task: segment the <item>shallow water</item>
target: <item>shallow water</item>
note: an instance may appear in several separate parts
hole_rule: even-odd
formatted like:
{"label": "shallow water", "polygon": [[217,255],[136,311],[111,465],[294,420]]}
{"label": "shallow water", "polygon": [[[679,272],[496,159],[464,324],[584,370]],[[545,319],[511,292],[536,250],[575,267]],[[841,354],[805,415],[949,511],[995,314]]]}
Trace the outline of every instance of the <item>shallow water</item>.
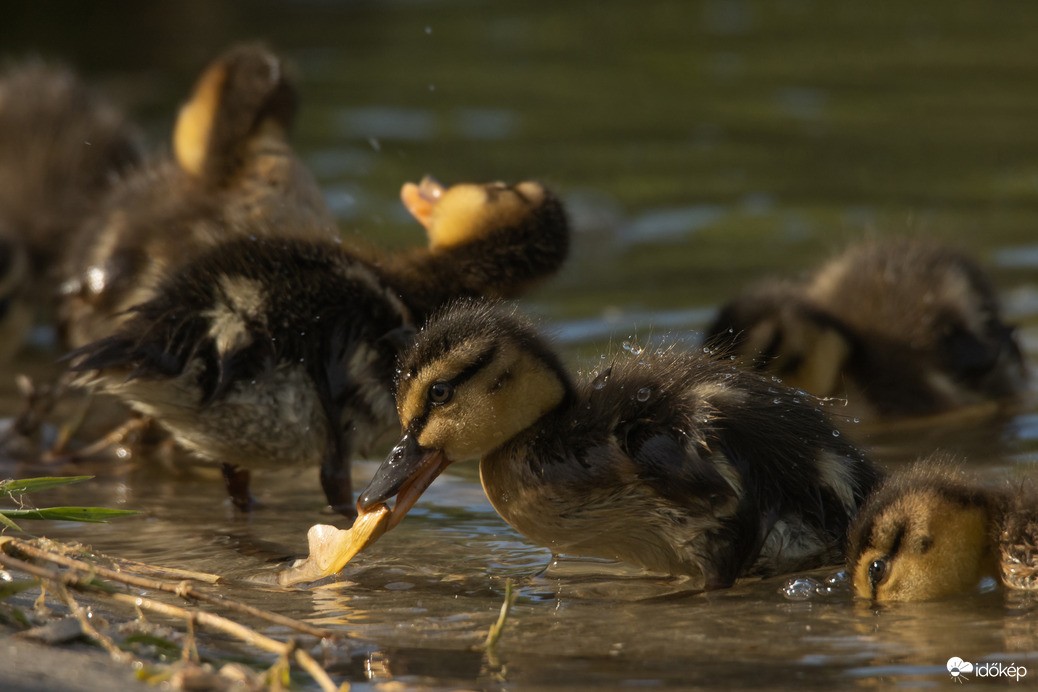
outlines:
{"label": "shallow water", "polygon": [[[575,369],[591,369],[599,355],[670,330],[694,340],[718,303],[755,278],[806,271],[848,241],[872,234],[926,233],[953,241],[988,262],[1032,360],[1038,356],[1038,58],[1038,4],[947,1],[842,3],[796,1],[584,2],[439,0],[426,2],[134,3],[87,9],[71,2],[58,17],[30,7],[6,11],[0,41],[8,56],[32,50],[67,58],[128,105],[157,141],[167,132],[176,106],[201,66],[231,40],[262,37],[297,63],[303,101],[297,140],[345,230],[396,248],[422,240],[395,198],[401,182],[432,173],[442,180],[539,178],[550,182],[568,203],[578,232],[572,260],[563,273],[523,301],[524,308],[543,316]],[[783,592],[786,579],[742,583],[722,593],[688,594],[676,582],[618,576],[602,565],[558,565],[502,522],[481,493],[474,465],[454,469],[435,483],[407,520],[349,566],[340,581],[309,591],[271,591],[248,580],[305,551],[305,529],[327,517],[315,471],[260,474],[253,485],[262,507],[247,519],[232,513],[216,475],[168,469],[156,459],[141,454],[89,468],[99,480],[38,498],[39,504],[104,504],[141,510],[143,515],[104,526],[33,525],[42,535],[82,540],[109,554],[226,575],[229,594],[294,616],[339,627],[363,642],[333,669],[361,689],[389,680],[437,688],[830,688],[850,685],[920,687],[951,684],[944,664],[950,657],[1029,665],[1038,676],[1038,598],[989,590],[947,601],[875,610],[855,603],[839,585],[799,601]],[[1038,475],[1038,407],[1030,402],[1004,419],[957,420],[885,431],[847,426],[889,468],[937,447],[961,451],[987,480]],[[521,591],[495,663],[469,651],[496,617],[508,577]],[[41,345],[12,367],[46,378],[54,354]],[[360,488],[378,462],[358,461],[354,483]],[[835,569],[805,575],[824,585]],[[9,376],[0,381],[11,408]]]}

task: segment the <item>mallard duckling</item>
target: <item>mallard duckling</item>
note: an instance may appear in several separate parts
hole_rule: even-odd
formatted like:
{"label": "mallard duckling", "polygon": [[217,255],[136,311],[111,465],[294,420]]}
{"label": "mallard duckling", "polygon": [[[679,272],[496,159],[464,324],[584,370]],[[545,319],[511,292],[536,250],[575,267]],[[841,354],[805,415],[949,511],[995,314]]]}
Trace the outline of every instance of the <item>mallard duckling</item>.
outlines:
{"label": "mallard duckling", "polygon": [[455,302],[428,323],[401,359],[396,397],[404,435],[360,497],[358,507],[364,513],[398,494],[392,526],[442,470],[454,462],[479,457],[481,482],[496,511],[519,532],[558,553],[618,559],[654,571],[689,577],[704,588],[726,587],[740,576],[770,574],[837,561],[846,525],[877,479],[875,468],[840,434],[826,414],[808,400],[759,376],[695,354],[669,349],[617,357],[608,369],[575,383],[552,348],[526,319],[487,301]]}
{"label": "mallard duckling", "polygon": [[987,487],[964,477],[947,456],[935,455],[901,472],[892,474],[866,502],[849,533],[848,559],[854,591],[858,597],[878,601],[911,601],[932,599],[963,592],[977,586],[987,576],[1013,588],[1038,590],[1038,497],[1032,492],[1015,492]]}
{"label": "mallard duckling", "polygon": [[236,46],[219,57],[202,73],[188,102],[181,109],[174,128],[172,156],[159,158],[119,182],[66,254],[62,324],[68,344],[78,347],[113,333],[126,318],[128,308],[151,299],[162,277],[203,250],[228,239],[274,230],[279,237],[335,240],[339,233],[314,179],[293,153],[287,139],[296,109],[295,88],[281,60],[261,45]]}
{"label": "mallard duckling", "polygon": [[743,360],[817,396],[846,398],[855,414],[882,417],[932,414],[1009,397],[1024,388],[1027,376],[1013,329],[1002,322],[997,294],[986,274],[972,259],[952,249],[921,239],[893,239],[858,244],[825,265],[804,283],[768,282],[757,286],[724,307],[707,332],[707,343],[723,354],[739,354]]}
{"label": "mallard duckling", "polygon": [[558,269],[568,249],[567,221],[557,197],[539,183],[463,185],[442,189],[427,181],[423,186],[437,189],[437,205],[450,204],[428,221],[431,247],[393,255],[359,257],[337,242],[279,236],[282,229],[254,223],[255,237],[221,242],[160,281],[153,298],[130,309],[125,323],[112,335],[76,351],[74,368],[86,372],[93,385],[118,397],[171,431],[176,441],[203,458],[223,463],[229,488],[239,508],[249,506],[247,469],[320,462],[323,489],[333,508],[349,516],[354,510],[349,473],[351,455],[366,451],[397,423],[391,385],[395,355],[414,331],[413,324],[452,297],[485,294],[513,295]]}
{"label": "mallard duckling", "polygon": [[53,310],[56,297],[57,269],[60,249],[66,246],[85,216],[93,211],[115,180],[139,161],[140,153],[136,131],[118,110],[91,90],[69,69],[33,60],[13,66],[0,75],[0,329],[5,336],[0,348],[9,356],[21,343],[23,334],[33,320],[33,312]]}

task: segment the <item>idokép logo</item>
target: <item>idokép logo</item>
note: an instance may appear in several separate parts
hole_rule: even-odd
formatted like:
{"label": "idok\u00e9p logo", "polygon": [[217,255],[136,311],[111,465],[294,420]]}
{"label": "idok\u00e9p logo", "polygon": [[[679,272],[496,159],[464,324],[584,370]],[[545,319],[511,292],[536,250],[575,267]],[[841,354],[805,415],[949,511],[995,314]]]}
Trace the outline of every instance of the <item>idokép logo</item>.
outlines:
{"label": "idok\u00e9p logo", "polygon": [[1004,677],[1014,679],[1018,682],[1027,675],[1027,668],[1023,666],[1018,666],[1014,663],[1004,664],[1000,662],[982,663],[972,663],[957,657],[952,657],[947,662],[946,667],[953,680],[960,683],[970,679],[969,674],[979,678],[995,678]]}

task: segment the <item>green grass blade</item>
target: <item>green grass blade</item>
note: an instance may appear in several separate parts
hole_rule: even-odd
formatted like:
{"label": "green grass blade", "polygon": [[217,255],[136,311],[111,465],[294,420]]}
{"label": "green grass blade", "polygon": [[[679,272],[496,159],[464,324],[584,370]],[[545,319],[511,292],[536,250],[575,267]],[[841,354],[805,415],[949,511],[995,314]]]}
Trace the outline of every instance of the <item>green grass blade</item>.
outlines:
{"label": "green grass blade", "polygon": [[21,532],[22,530],[14,521],[7,517],[3,510],[0,510],[0,522],[4,527],[9,528]]}
{"label": "green grass blade", "polygon": [[52,507],[39,509],[0,509],[0,513],[9,518],[36,520],[59,520],[98,523],[105,523],[112,518],[136,514],[137,512],[129,510],[122,510],[94,507]]}
{"label": "green grass blade", "polygon": [[0,582],[0,601],[21,592],[30,589],[39,585],[39,581],[31,580],[16,580],[8,582]]}
{"label": "green grass blade", "polygon": [[94,476],[70,476],[68,477],[44,477],[15,480],[11,479],[0,481],[0,493],[6,494],[10,496],[30,493],[90,479]]}

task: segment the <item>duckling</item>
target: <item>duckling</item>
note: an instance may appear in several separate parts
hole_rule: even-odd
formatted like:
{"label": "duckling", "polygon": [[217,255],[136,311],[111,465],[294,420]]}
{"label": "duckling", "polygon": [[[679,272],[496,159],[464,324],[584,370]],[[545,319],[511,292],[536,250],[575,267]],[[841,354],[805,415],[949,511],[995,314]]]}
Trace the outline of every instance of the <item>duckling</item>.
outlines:
{"label": "duckling", "polygon": [[528,320],[490,301],[453,302],[426,325],[400,360],[396,399],[404,434],[361,495],[357,505],[363,516],[397,494],[389,525],[393,527],[435,477],[453,462],[479,457],[481,483],[495,510],[520,533],[558,553],[618,559],[652,571],[682,576],[705,588],[727,587],[740,576],[765,575],[839,560],[841,540],[852,515],[877,480],[877,470],[837,430],[821,408],[762,377],[695,354],[671,348],[617,357],[608,369],[575,383],[549,344]]}
{"label": "duckling", "polygon": [[463,184],[445,188],[427,179],[421,186],[436,212],[428,219],[429,247],[396,254],[355,253],[336,241],[311,240],[257,220],[250,224],[251,236],[219,243],[163,278],[151,299],[129,309],[126,322],[111,335],[75,351],[73,368],[86,374],[85,382],[116,396],[171,431],[178,443],[202,458],[221,463],[236,506],[249,508],[248,469],[319,462],[323,489],[332,507],[349,517],[355,512],[349,473],[351,455],[366,452],[397,423],[391,385],[395,356],[415,330],[413,325],[452,297],[484,294],[513,295],[558,269],[568,250],[568,224],[559,199],[539,182]]}
{"label": "duckling", "polygon": [[206,68],[179,114],[174,128],[172,156],[156,158],[119,181],[65,255],[61,326],[67,342],[75,348],[112,334],[127,318],[129,308],[153,298],[162,277],[203,250],[227,239],[274,231],[280,236],[335,241],[339,232],[314,179],[294,154],[287,140],[297,105],[295,88],[281,60],[262,45],[244,45],[231,48]]}
{"label": "duckling", "polygon": [[848,562],[855,595],[875,601],[913,601],[940,598],[973,589],[985,577],[994,578],[1010,588],[1038,589],[1038,496],[1032,491],[1011,492],[1007,489],[986,487],[965,477],[948,455],[936,454],[888,478],[867,501],[849,531]]}
{"label": "duckling", "polygon": [[771,373],[818,396],[846,398],[856,414],[878,418],[933,414],[1007,398],[1023,390],[1028,375],[1012,328],[1002,321],[997,294],[985,272],[967,255],[924,239],[898,239],[868,242],[849,248],[804,282],[770,281],[754,287],[724,307],[707,332],[706,343],[724,355],[736,354],[751,367]]}
{"label": "duckling", "polygon": [[77,231],[82,219],[93,211],[116,179],[137,164],[141,156],[137,132],[117,108],[105,101],[69,69],[37,60],[30,60],[7,68],[0,77],[0,332],[5,336],[0,348],[8,357],[17,349],[36,312],[49,312],[55,308],[59,251]]}

